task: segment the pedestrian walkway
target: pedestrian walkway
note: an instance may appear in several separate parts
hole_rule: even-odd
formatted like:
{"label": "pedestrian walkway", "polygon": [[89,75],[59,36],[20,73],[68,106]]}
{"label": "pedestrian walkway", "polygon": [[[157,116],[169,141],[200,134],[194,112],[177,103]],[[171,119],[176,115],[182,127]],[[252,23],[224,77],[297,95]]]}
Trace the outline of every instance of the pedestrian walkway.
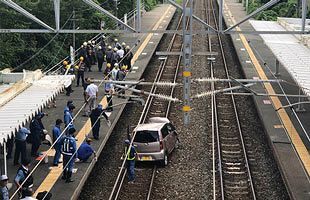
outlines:
{"label": "pedestrian walkway", "polygon": [[[288,189],[288,192],[292,199],[310,199],[310,189],[309,174],[310,167],[309,158],[310,156],[308,150],[310,146],[305,134],[291,110],[281,109],[277,111],[274,110],[288,104],[287,99],[295,103],[298,99],[294,99],[282,97],[269,97],[255,96],[254,100],[257,106],[258,111],[263,122],[272,148],[284,181]],[[258,35],[250,35],[236,34],[231,36],[245,74],[246,78],[275,79],[273,72],[275,68],[275,57]],[[265,83],[254,88],[258,93],[266,93],[271,94],[278,93],[282,93],[282,88],[288,94],[298,94],[298,90],[288,72],[281,66],[280,71],[281,75],[280,78],[291,83],[290,85],[284,84],[280,85],[272,85],[269,83]],[[224,16],[227,26],[231,26],[245,17],[246,13],[241,3],[238,3],[233,0],[226,0],[224,6]],[[254,31],[253,27],[247,22],[236,28],[236,30],[241,30]],[[310,128],[309,123],[302,116],[301,119],[307,131]],[[309,113],[304,113],[302,115],[306,115],[309,120]]]}
{"label": "pedestrian walkway", "polygon": [[[78,169],[73,176],[75,182],[67,184],[59,178],[62,173],[62,163],[57,167],[52,166],[52,163],[54,152],[50,151],[48,154],[48,163],[40,165],[33,174],[34,178],[34,186],[36,194],[43,191],[50,191],[53,195],[53,199],[62,199],[66,200],[71,199],[76,199],[96,161],[91,159],[89,163],[76,163],[74,167]],[[153,54],[163,35],[150,33],[148,34],[135,34],[132,38],[119,36],[119,42],[125,42],[131,46],[139,40],[142,40],[134,50],[134,57],[132,61],[132,72],[128,74],[126,80],[139,80],[152,57]],[[76,107],[75,114],[84,103],[82,87],[75,87],[75,83],[71,84],[74,91],[69,98],[63,93],[56,97],[57,108],[45,109],[43,110],[49,114],[43,120],[46,129],[51,132],[57,118],[63,119],[63,110],[68,100],[73,100],[74,104]],[[164,4],[157,7],[153,10],[144,14],[142,20],[142,29],[147,30],[165,30],[167,27],[174,14],[175,10],[173,6]],[[112,123],[111,127],[108,127],[104,120],[102,120],[100,130],[100,137],[98,141],[94,141],[92,145],[96,152],[100,154],[107,141],[123,110],[128,99],[113,98],[113,104],[121,104],[121,106],[115,107],[112,113],[109,113],[109,118]],[[91,133],[91,124],[89,118],[82,116],[83,110],[77,117],[74,122],[74,124],[78,132],[76,136],[78,147],[84,140],[86,135]],[[84,77],[91,77],[95,79],[103,79],[103,75],[97,71],[97,67],[93,66],[93,72],[86,72]],[[107,101],[104,95],[104,86],[99,86],[99,96],[100,102],[103,106],[107,106]],[[11,180],[12,180],[15,175],[17,170],[17,166],[8,168],[8,174]],[[46,146],[41,147],[42,152],[43,151],[49,148]],[[9,160],[8,166],[13,166],[12,160]],[[38,161],[32,162],[32,168]],[[9,192],[14,192],[15,188]]]}

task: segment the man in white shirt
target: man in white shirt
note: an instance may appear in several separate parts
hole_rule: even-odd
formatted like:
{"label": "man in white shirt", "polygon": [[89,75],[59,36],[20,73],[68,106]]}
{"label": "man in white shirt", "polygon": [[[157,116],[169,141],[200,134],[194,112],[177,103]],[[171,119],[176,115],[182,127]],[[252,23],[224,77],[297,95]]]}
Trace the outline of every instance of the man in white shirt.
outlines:
{"label": "man in white shirt", "polygon": [[98,94],[98,86],[94,84],[93,80],[91,80],[91,84],[87,86],[87,87],[85,91],[86,100],[85,113],[86,116],[90,116],[89,115],[91,111],[91,110],[95,109],[97,105],[96,106],[96,101]]}

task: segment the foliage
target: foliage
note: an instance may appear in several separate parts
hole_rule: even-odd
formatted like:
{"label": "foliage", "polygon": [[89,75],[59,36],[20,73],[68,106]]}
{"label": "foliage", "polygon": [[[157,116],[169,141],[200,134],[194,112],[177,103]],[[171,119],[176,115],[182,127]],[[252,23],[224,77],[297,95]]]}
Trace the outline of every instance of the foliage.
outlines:
{"label": "foliage", "polygon": [[[255,16],[255,19],[262,20],[271,20],[273,21],[277,19],[277,17],[297,17],[298,15],[296,1],[292,0],[285,1],[283,0],[282,1],[274,6],[260,13]],[[254,1],[249,1],[249,6],[248,13],[250,13],[254,11],[259,7],[268,2],[270,0],[252,0]],[[310,16],[310,12],[308,12],[307,15],[308,19]]]}
{"label": "foliage", "polygon": [[[69,46],[72,45],[72,34],[37,34],[14,33],[6,34],[0,33],[0,43],[1,47],[0,52],[0,69],[8,67],[15,68],[31,57],[47,44],[48,44],[53,37],[55,39],[47,46],[33,59],[28,62],[21,68],[30,69],[42,68],[55,65],[58,61],[69,54]],[[91,8],[81,0],[61,0],[60,13],[61,13],[60,24],[66,29],[73,29],[73,19],[72,17],[73,9],[75,10],[76,28],[83,29],[100,29],[101,20],[105,22],[105,28],[109,29],[113,29],[116,23],[108,17]],[[42,29],[43,27],[20,14],[11,8],[2,3],[1,2],[0,11],[0,29]],[[53,5],[53,1],[49,0],[15,0],[15,2],[35,16],[50,26],[55,28],[55,22]],[[96,0],[95,2],[99,4],[111,13],[120,17],[131,10],[135,7],[135,0],[119,0],[117,5],[118,9],[116,10],[116,5],[114,0]],[[95,36],[97,34],[76,34],[76,49],[84,42]]]}

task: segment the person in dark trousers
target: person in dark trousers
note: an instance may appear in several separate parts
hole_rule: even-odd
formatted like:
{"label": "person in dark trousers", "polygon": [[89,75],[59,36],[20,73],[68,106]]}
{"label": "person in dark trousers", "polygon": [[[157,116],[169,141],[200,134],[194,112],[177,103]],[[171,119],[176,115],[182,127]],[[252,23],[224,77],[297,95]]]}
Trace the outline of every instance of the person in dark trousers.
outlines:
{"label": "person in dark trousers", "polygon": [[80,50],[79,53],[79,57],[83,57],[86,58],[87,54],[87,42],[85,42],[84,41],[83,46]]}
{"label": "person in dark trousers", "polygon": [[28,135],[32,137],[31,142],[32,140],[31,156],[36,157],[41,155],[38,152],[43,137],[47,132],[45,129],[41,120],[45,115],[45,113],[43,113],[39,112],[39,113],[35,115],[34,119],[30,122],[30,130],[31,134],[30,135]]}
{"label": "person in dark trousers", "polygon": [[[114,92],[114,89],[112,83],[107,82],[107,84],[106,82],[104,86],[105,90],[105,95],[107,99],[108,107],[106,109],[107,112],[112,112],[113,110],[113,102],[112,97],[114,96],[112,96]],[[105,80],[112,80],[111,77],[110,79],[108,75],[107,77],[106,75]]]}
{"label": "person in dark trousers", "polygon": [[12,157],[12,153],[14,145],[14,141],[15,141],[14,137],[12,137],[8,139],[6,143],[7,149],[7,153],[6,157],[7,159],[11,159]]}
{"label": "person in dark trousers", "polygon": [[64,114],[67,112],[65,111],[69,111],[69,105],[74,103],[73,102],[72,100],[68,100],[65,108],[64,109]]}
{"label": "person in dark trousers", "polygon": [[[20,193],[20,197],[22,193],[23,195],[23,192],[32,188],[33,186],[33,178],[31,174],[30,176],[30,169],[29,171],[30,164],[30,160],[29,158],[25,158],[22,162],[22,164],[18,170],[16,175],[14,181],[17,187],[17,188],[21,188]],[[26,181],[25,182],[25,183],[22,182]],[[27,177],[27,181],[26,179]]]}
{"label": "person in dark trousers", "polygon": [[123,62],[125,63],[123,64],[127,66],[127,70],[130,71],[131,71],[131,61],[133,57],[133,53],[130,51],[130,47],[128,46],[126,46],[125,53],[125,58]]}
{"label": "person in dark trousers", "polygon": [[92,154],[94,154],[94,158],[97,162],[97,158],[96,153],[92,147],[91,144],[92,140],[90,138],[86,138],[86,141],[82,143],[78,150],[77,154],[77,158],[82,162],[87,162],[89,158],[90,158]]}
{"label": "person in dark trousers", "polygon": [[85,68],[84,57],[80,57],[79,60],[80,60],[78,65],[77,66],[78,70],[77,68],[77,84],[76,86],[78,87],[80,82],[80,78],[82,82],[82,87],[84,83],[84,76]]}
{"label": "person in dark trousers", "polygon": [[67,133],[70,128],[74,128],[73,119],[74,118],[73,111],[75,108],[76,107],[72,104],[69,104],[68,108],[69,109],[65,111],[64,114],[64,119],[65,127],[67,127],[68,125],[67,131]]}
{"label": "person in dark trousers", "polygon": [[112,62],[112,58],[113,54],[112,47],[110,46],[108,46],[108,50],[106,52],[106,62],[111,64],[113,67]]}
{"label": "person in dark trousers", "polygon": [[66,184],[74,181],[71,179],[72,175],[72,171],[73,169],[76,156],[76,152],[77,148],[76,145],[76,141],[74,137],[73,136],[76,131],[75,128],[71,128],[68,130],[68,134],[63,138],[61,142],[61,146],[63,157],[63,174],[62,179],[66,180]]}
{"label": "person in dark trousers", "polygon": [[87,54],[85,60],[86,68],[88,68],[88,71],[91,72],[92,70],[91,71],[92,59],[92,51],[91,47],[87,50]]}
{"label": "person in dark trousers", "polygon": [[0,200],[9,200],[9,191],[7,186],[8,182],[9,179],[8,179],[7,175],[1,175],[0,178]]}
{"label": "person in dark trousers", "polygon": [[109,127],[111,123],[108,118],[108,117],[103,110],[103,108],[101,104],[98,104],[97,108],[93,109],[91,112],[90,117],[92,129],[92,131],[94,139],[99,140],[100,121],[100,117],[103,116],[107,121]]}
{"label": "person in dark trousers", "polygon": [[52,130],[53,136],[53,142],[56,144],[54,145],[55,153],[53,163],[54,166],[58,166],[59,160],[61,156],[61,139],[62,137],[61,132],[62,134],[61,128],[61,124],[64,122],[60,119],[57,119],[56,122],[55,126],[53,128],[53,132]]}
{"label": "person in dark trousers", "polygon": [[134,146],[132,145],[130,149],[129,150],[130,145],[130,141],[128,139],[126,140],[125,141],[125,148],[126,162],[127,166],[128,178],[129,183],[133,183],[135,179],[135,163],[136,151]]}
{"label": "person in dark trousers", "polygon": [[98,64],[98,71],[101,72],[102,72],[102,67],[104,60],[104,52],[101,46],[99,46],[97,51],[96,53]]}
{"label": "person in dark trousers", "polygon": [[16,133],[15,138],[15,148],[14,161],[14,165],[19,165],[19,159],[21,153],[21,160],[24,160],[26,157],[26,139],[29,133],[31,132],[26,128],[23,127]]}
{"label": "person in dark trousers", "polygon": [[117,50],[119,49],[115,48],[114,48],[112,53],[112,57],[111,62],[112,67],[114,67],[116,63],[118,63],[120,58],[118,54],[117,55]]}
{"label": "person in dark trousers", "polygon": [[[119,71],[117,73],[116,80],[120,81],[124,81],[126,76],[126,68],[127,68],[124,64]],[[126,94],[125,93],[125,90],[124,89],[120,89],[119,91],[118,89],[118,93],[122,95]],[[125,86],[125,84],[120,84],[123,86]],[[125,96],[122,96],[122,98],[125,98]]]}

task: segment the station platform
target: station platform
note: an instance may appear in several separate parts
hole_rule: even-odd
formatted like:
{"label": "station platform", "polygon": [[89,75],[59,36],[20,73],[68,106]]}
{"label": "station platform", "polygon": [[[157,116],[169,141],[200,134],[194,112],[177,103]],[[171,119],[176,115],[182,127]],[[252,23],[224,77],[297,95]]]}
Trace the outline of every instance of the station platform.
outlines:
{"label": "station platform", "polygon": [[[309,119],[310,115],[309,104],[304,105],[306,112],[296,112],[296,108],[280,108],[288,104],[298,102],[298,98],[289,97],[265,96],[253,96],[260,118],[263,124],[279,168],[291,199],[310,199],[310,182],[309,178],[310,172],[310,157],[309,153],[310,145],[307,133],[310,129]],[[257,35],[232,34],[231,37],[240,61],[245,77],[249,79],[255,78],[266,79],[276,79],[277,77],[274,75],[275,69],[276,58],[264,43],[261,37]],[[267,83],[258,85],[253,88],[257,93],[279,94],[283,94],[283,90],[287,94],[299,95],[299,90],[297,85],[284,67],[280,65],[280,72],[279,79],[285,80],[288,83],[274,84]],[[226,0],[224,6],[224,17],[227,28],[246,17],[245,8],[235,0]],[[236,28],[236,30],[254,31],[254,29],[248,21]],[[304,126],[300,126],[299,119]],[[296,116],[300,117],[297,120]]]}
{"label": "station platform", "polygon": [[[52,199],[62,200],[77,199],[83,186],[96,162],[94,158],[85,163],[75,163],[76,172],[72,175],[74,182],[70,183],[66,183],[60,178],[62,174],[62,163],[57,167],[52,166],[54,151],[52,150],[48,152],[48,163],[41,163],[33,173],[35,197],[37,193],[44,191],[48,191],[52,193]],[[120,35],[118,38],[120,42],[126,42],[126,44],[132,46],[138,44],[134,50],[134,57],[132,61],[132,71],[127,75],[126,80],[139,80],[152,57],[163,35],[158,33],[152,33],[140,34],[137,33],[129,35]],[[56,108],[45,109],[42,111],[49,114],[41,120],[50,134],[57,118],[63,119],[63,110],[68,100],[72,100],[76,108],[74,112],[76,114],[84,103],[82,86],[76,88],[76,83],[74,80],[71,87],[74,91],[69,97],[62,93],[56,97]],[[172,5],[166,4],[161,4],[149,12],[144,13],[142,17],[141,30],[166,30],[176,10]],[[101,120],[100,135],[99,141],[93,139],[92,146],[99,156],[115,126],[125,107],[128,102],[128,99],[113,97],[113,104],[116,105],[111,113],[107,113],[111,122],[111,126],[109,128],[104,118]],[[74,124],[77,130],[76,139],[79,147],[89,133],[91,139],[92,137],[91,126],[90,119],[82,116],[85,110],[81,110],[74,121]],[[19,166],[13,166],[13,158],[8,161],[8,175],[12,183]],[[92,72],[85,72],[85,77],[89,77],[100,80],[103,79],[103,74],[99,72],[96,66],[92,66]],[[99,90],[98,102],[106,106],[107,102],[104,93],[104,86],[100,85]],[[34,168],[39,161],[33,160],[30,169]],[[45,151],[49,147],[41,145],[41,151]],[[9,193],[12,195],[16,189],[14,185]],[[30,149],[31,145],[26,145],[30,155]],[[18,199],[17,196],[12,199]],[[127,90],[126,94],[130,94]],[[12,155],[14,156],[14,150]]]}

